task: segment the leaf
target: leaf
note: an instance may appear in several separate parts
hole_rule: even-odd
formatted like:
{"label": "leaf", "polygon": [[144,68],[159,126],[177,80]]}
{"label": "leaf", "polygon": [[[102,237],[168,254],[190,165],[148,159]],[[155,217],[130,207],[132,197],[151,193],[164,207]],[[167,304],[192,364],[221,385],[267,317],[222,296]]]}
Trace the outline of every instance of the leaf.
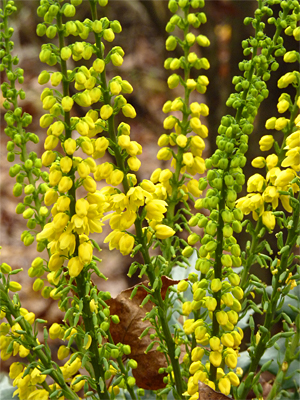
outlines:
{"label": "leaf", "polygon": [[[154,345],[153,349],[146,354],[144,353],[148,346],[152,341],[149,335],[155,332],[154,328],[150,329],[148,334],[141,339],[139,337],[147,327],[152,326],[148,320],[142,321],[146,314],[151,311],[154,305],[150,299],[141,309],[140,305],[149,293],[140,285],[148,286],[149,282],[145,281],[140,284],[122,291],[116,298],[108,300],[107,303],[110,308],[111,315],[117,314],[120,320],[120,324],[111,324],[110,328],[110,332],[115,343],[121,343],[131,345],[131,351],[130,358],[135,359],[138,364],[138,368],[131,371],[135,377],[137,386],[150,390],[157,390],[165,387],[163,380],[164,374],[158,374],[158,369],[162,367],[167,367],[166,359],[163,353],[156,350],[158,344]],[[162,278],[161,296],[164,300],[169,287],[179,282],[164,276]],[[133,299],[130,299],[132,291],[138,287],[137,291]]]}
{"label": "leaf", "polygon": [[211,387],[205,384],[198,380],[199,396],[198,400],[221,400],[232,399],[232,398],[225,395],[212,389]]}

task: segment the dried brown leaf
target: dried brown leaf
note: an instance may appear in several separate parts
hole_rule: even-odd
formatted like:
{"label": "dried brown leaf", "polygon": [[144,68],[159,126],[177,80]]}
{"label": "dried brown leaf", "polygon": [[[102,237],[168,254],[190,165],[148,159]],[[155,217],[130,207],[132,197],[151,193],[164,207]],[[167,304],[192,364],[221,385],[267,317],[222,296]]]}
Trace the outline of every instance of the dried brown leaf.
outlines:
{"label": "dried brown leaf", "polygon": [[[149,313],[154,305],[150,300],[145,306],[140,307],[142,302],[148,294],[146,290],[139,284],[136,294],[131,300],[130,297],[135,286],[121,292],[116,298],[108,300],[107,303],[110,307],[110,311],[111,315],[115,314],[119,316],[120,324],[111,324],[110,331],[113,339],[115,343],[121,343],[131,345],[131,352],[130,357],[134,359],[138,362],[138,368],[133,371],[133,375],[136,379],[136,383],[140,388],[156,390],[165,387],[163,380],[164,374],[158,374],[158,369],[167,366],[166,360],[164,354],[156,350],[157,344],[145,355],[145,351],[151,342],[150,333],[155,331],[151,328],[149,333],[141,339],[139,338],[143,331],[152,324],[147,320],[142,321],[148,311]],[[162,281],[161,295],[163,299],[165,298],[168,288],[173,285],[179,282],[163,276]],[[141,283],[147,287],[149,282],[145,281]]]}
{"label": "dried brown leaf", "polygon": [[233,400],[231,398],[221,393],[214,390],[209,386],[199,381],[198,384],[199,392],[199,396],[198,400],[224,400],[229,399]]}

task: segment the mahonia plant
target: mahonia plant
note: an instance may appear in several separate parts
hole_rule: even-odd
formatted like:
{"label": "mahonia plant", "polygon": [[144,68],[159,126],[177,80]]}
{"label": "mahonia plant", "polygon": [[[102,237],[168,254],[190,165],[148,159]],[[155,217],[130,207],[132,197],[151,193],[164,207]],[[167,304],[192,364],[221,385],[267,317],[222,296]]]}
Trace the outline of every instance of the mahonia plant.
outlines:
{"label": "mahonia plant", "polygon": [[[202,99],[209,88],[209,80],[203,71],[210,67],[204,51],[211,41],[198,31],[207,20],[203,0],[169,0],[168,7],[172,15],[167,25],[166,49],[178,57],[168,57],[163,67],[171,73],[167,80],[168,87],[178,94],[164,104],[163,134],[159,137],[157,159],[169,163],[169,168],[154,170],[149,179],[139,181],[136,173],[141,166],[142,145],[131,139],[129,120],[136,117],[136,112],[125,96],[133,91],[133,86],[119,75],[108,79],[107,66],[121,67],[125,53],[122,47],[110,45],[122,31],[121,22],[102,17],[102,7],[107,6],[107,0],[88,0],[90,17],[82,21],[75,18],[82,0],[41,0],[36,12],[41,20],[36,29],[37,35],[45,38],[39,57],[47,65],[38,78],[39,85],[46,85],[40,96],[45,113],[40,119],[40,126],[47,131],[42,157],[28,150],[28,142],[39,143],[38,135],[26,131],[33,118],[18,105],[25,97],[25,91],[16,87],[24,81],[24,71],[18,67],[18,57],[13,55],[13,30],[9,25],[9,17],[17,10],[13,0],[3,0],[1,12],[1,70],[7,74],[1,86],[4,102],[9,163],[20,158],[10,169],[10,177],[16,177],[13,196],[26,195],[15,210],[29,221],[21,238],[26,246],[36,241],[38,251],[44,254],[34,259],[28,273],[34,280],[33,289],[46,299],[51,298],[64,314],[63,320],[46,328],[47,321],[36,319],[34,313],[22,308],[18,294],[22,286],[10,278],[23,270],[14,270],[5,262],[0,265],[1,318],[7,318],[0,326],[1,359],[7,360],[18,355],[28,362],[14,361],[9,373],[20,399],[115,399],[123,389],[125,398],[135,399],[144,397],[144,389],[155,389],[157,398],[164,398],[169,392],[177,399],[200,399],[204,389],[207,396],[216,391],[236,399],[245,399],[252,388],[257,400],[264,397],[259,375],[270,368],[271,360],[261,366],[262,357],[282,339],[286,340],[286,351],[276,377],[267,399],[274,399],[283,392],[284,383],[290,378],[289,366],[298,358],[300,319],[293,320],[282,308],[287,299],[298,299],[291,291],[299,284],[300,270],[293,247],[300,247],[300,119],[298,113],[300,102],[300,74],[298,70],[286,73],[278,81],[278,88],[294,87],[295,94],[281,93],[276,110],[286,116],[270,116],[264,125],[268,131],[259,140],[260,151],[273,153],[252,159],[252,167],[267,170],[264,175],[256,173],[246,181],[243,169],[246,165],[249,140],[260,105],[269,96],[268,82],[281,63],[300,63],[300,53],[295,50],[287,52],[284,46],[285,34],[300,41],[300,6],[297,0],[258,0],[254,18],[247,17],[244,23],[253,27],[254,35],[241,43],[245,59],[238,64],[242,75],[233,77],[234,91],[225,104],[234,110],[232,114],[222,117],[216,142],[217,150],[206,160],[202,157],[208,135],[205,119],[210,113],[207,105],[194,99]],[[134,302],[143,290],[140,306],[145,308],[142,328],[133,338],[120,340],[124,315],[111,313],[113,301],[109,292],[100,291],[92,281],[93,273],[105,280],[98,253],[101,249],[93,234],[100,234],[107,220],[112,231],[101,241],[124,256],[140,254],[141,262],[133,261],[128,272],[129,278],[137,271],[149,279],[133,288],[130,297]],[[153,350],[163,355],[163,363],[157,362],[157,375],[161,383],[148,387],[134,372],[146,366],[136,355],[135,347],[145,336],[149,342],[145,349],[145,360]],[[246,370],[238,366],[245,335],[240,324],[248,315],[251,334]],[[270,288],[253,273],[254,264],[270,269],[272,283]],[[184,280],[173,281],[174,267],[192,270]],[[50,338],[61,342],[55,363],[48,342]],[[268,239],[277,225],[279,229],[275,255]],[[243,249],[238,237],[243,230],[250,237]],[[261,314],[263,322],[257,326],[249,312]],[[274,26],[272,38],[266,35],[266,24]],[[175,310],[181,315],[176,324],[170,322]],[[42,343],[38,340],[39,324],[44,326]],[[273,335],[275,324],[280,321],[283,330]],[[75,102],[82,110],[82,117],[75,116]],[[110,153],[110,162],[100,162],[106,153]],[[246,183],[248,195],[238,198]],[[273,16],[278,3],[281,8],[277,17]],[[256,294],[261,296],[260,305],[253,300]],[[291,310],[299,313],[300,309],[291,305]]]}

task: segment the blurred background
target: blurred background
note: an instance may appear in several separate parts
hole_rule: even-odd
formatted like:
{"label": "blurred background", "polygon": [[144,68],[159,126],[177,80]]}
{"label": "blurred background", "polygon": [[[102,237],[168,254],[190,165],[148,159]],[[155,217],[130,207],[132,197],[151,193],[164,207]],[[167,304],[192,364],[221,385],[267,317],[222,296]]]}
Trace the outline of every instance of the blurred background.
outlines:
{"label": "blurred background", "polygon": [[[120,45],[125,51],[124,62],[121,69],[108,65],[108,78],[119,75],[131,83],[135,91],[126,98],[137,110],[137,118],[130,120],[132,140],[138,141],[143,146],[143,154],[139,157],[143,164],[137,175],[140,180],[149,178],[153,170],[158,167],[167,168],[169,164],[156,160],[156,154],[158,149],[157,140],[163,132],[162,123],[165,117],[161,110],[166,101],[182,94],[179,88],[170,92],[165,81],[171,73],[163,68],[166,57],[178,57],[182,55],[179,49],[171,53],[165,50],[165,41],[168,35],[164,28],[171,15],[167,7],[168,1],[113,0],[109,2],[108,7],[102,8],[99,17],[107,16],[110,20],[119,19],[124,31],[116,37],[113,46]],[[196,34],[205,34],[211,42],[211,47],[193,50],[210,61],[211,67],[208,71],[194,71],[193,74],[206,74],[210,82],[206,95],[193,93],[191,97],[192,101],[204,102],[210,107],[210,113],[205,122],[210,127],[204,156],[209,156],[215,149],[215,142],[218,126],[222,115],[233,114],[233,110],[226,107],[225,102],[234,88],[231,82],[233,76],[239,74],[238,64],[243,58],[241,41],[253,34],[252,26],[244,26],[243,21],[245,16],[252,16],[256,6],[256,1],[208,0],[203,10],[207,15],[207,23],[194,30]],[[36,313],[36,317],[47,319],[49,326],[54,322],[60,322],[61,317],[55,301],[45,300],[31,289],[34,279],[28,277],[27,272],[33,259],[39,255],[34,244],[26,248],[19,238],[26,226],[26,220],[15,214],[15,208],[22,198],[16,198],[11,194],[16,178],[10,178],[8,174],[11,164],[6,161],[6,144],[8,140],[4,132],[4,108],[0,97],[1,126],[0,147],[0,209],[1,227],[0,232],[1,262],[6,262],[14,268],[24,268],[24,273],[18,275],[18,279],[23,286],[21,293],[22,306]],[[47,69],[55,71],[55,66],[50,68],[39,61],[39,54],[43,39],[35,34],[36,25],[43,21],[35,14],[39,1],[29,1],[15,1],[19,12],[10,23],[15,30],[13,38],[15,44],[14,55],[18,55],[20,59],[19,66],[25,70],[23,87],[27,98],[20,104],[24,110],[33,116],[33,123],[27,128],[39,136],[40,142],[29,149],[36,151],[39,157],[43,152],[43,144],[46,134],[45,130],[39,127],[39,119],[44,112],[39,98],[44,87],[38,84],[37,77],[42,70]],[[133,258],[123,256],[117,251],[109,252],[107,244],[102,243],[109,231],[106,227],[103,234],[97,236],[97,240],[102,250],[100,256],[103,261],[100,268],[109,280],[95,280],[100,290],[109,290],[114,297],[123,289],[133,285],[137,282],[136,278],[129,280],[127,273]],[[252,174],[251,159],[260,154],[258,140],[265,132],[264,124],[267,119],[277,114],[276,105],[279,94],[276,83],[279,76],[276,71],[269,82],[271,89],[269,98],[262,104],[250,142],[248,155],[249,161],[245,169],[247,177]],[[84,0],[75,17],[82,20],[90,17],[88,1]],[[86,111],[77,106],[73,109],[74,115],[83,116]],[[286,37],[285,47],[289,50],[294,44],[293,39]],[[108,155],[98,162],[110,161]],[[245,242],[245,237],[240,235],[239,242]],[[5,74],[1,72],[1,81],[5,80]],[[270,25],[270,37],[274,27]],[[281,69],[281,74],[288,72]],[[104,185],[99,182],[99,189]],[[75,67],[71,62],[69,68]],[[106,51],[111,47],[108,43]]]}

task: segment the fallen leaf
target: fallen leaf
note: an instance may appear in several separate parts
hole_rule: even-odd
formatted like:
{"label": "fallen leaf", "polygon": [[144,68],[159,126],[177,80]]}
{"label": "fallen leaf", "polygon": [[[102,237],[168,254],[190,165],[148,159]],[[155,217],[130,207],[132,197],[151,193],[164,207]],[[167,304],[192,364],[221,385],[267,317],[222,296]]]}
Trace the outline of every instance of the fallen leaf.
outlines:
{"label": "fallen leaf", "polygon": [[220,400],[233,399],[221,393],[214,390],[209,386],[200,381],[198,382],[199,394],[198,400]]}
{"label": "fallen leaf", "polygon": [[[148,311],[149,313],[154,305],[150,300],[141,308],[140,306],[148,293],[141,285],[148,287],[149,282],[145,281],[140,284],[125,290],[120,293],[116,298],[108,300],[107,303],[110,308],[111,315],[117,314],[120,320],[120,324],[111,324],[110,328],[110,332],[115,343],[121,343],[131,345],[131,351],[130,358],[135,359],[138,364],[138,368],[132,371],[134,378],[135,376],[137,386],[149,390],[157,390],[165,387],[163,380],[164,374],[158,374],[158,369],[162,367],[167,367],[167,363],[164,354],[156,350],[157,344],[145,355],[145,351],[152,341],[149,335],[155,332],[153,328],[149,330],[148,334],[141,339],[139,338],[145,329],[151,326],[149,320],[142,321]],[[173,285],[179,283],[163,275],[161,293],[163,299],[165,298],[168,288]],[[136,286],[138,286],[136,294],[131,300],[130,297]]]}

